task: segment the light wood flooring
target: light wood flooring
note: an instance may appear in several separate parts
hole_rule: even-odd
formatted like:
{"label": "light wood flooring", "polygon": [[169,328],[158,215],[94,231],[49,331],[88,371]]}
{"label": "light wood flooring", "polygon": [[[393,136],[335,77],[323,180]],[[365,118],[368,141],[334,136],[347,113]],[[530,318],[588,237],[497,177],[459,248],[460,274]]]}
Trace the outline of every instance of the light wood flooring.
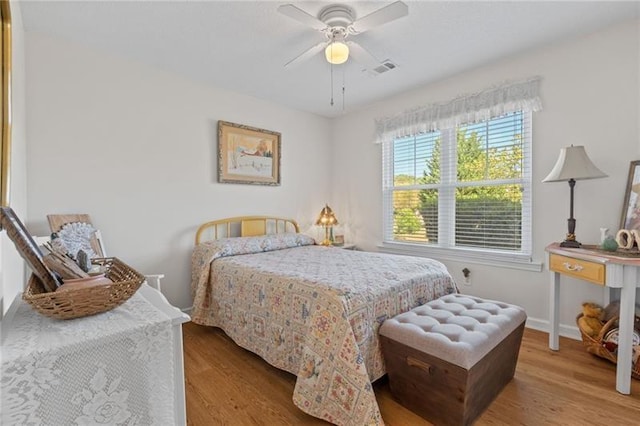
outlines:
{"label": "light wood flooring", "polygon": [[[640,381],[632,379],[632,396],[622,395],[615,391],[615,366],[585,352],[581,342],[562,338],[559,353],[548,350],[548,334],[537,331],[525,329],[515,377],[477,421],[476,425],[640,425]],[[328,423],[307,415],[294,406],[291,399],[296,377],[272,367],[256,355],[239,347],[219,329],[189,323],[184,325],[184,339],[187,415],[188,424],[193,426],[218,425],[319,425]],[[385,377],[373,384],[384,422],[389,426],[431,425],[393,400]]]}

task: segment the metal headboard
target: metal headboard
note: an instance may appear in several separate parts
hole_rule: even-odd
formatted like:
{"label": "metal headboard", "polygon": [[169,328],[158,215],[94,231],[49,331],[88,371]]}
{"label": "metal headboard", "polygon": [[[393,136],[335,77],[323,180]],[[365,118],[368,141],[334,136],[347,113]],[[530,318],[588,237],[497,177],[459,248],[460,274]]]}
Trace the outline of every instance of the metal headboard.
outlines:
{"label": "metal headboard", "polygon": [[221,239],[231,237],[254,236],[291,232],[299,233],[299,227],[296,221],[291,219],[266,216],[242,216],[222,219],[208,222],[201,225],[197,230],[195,240],[196,245],[204,241]]}

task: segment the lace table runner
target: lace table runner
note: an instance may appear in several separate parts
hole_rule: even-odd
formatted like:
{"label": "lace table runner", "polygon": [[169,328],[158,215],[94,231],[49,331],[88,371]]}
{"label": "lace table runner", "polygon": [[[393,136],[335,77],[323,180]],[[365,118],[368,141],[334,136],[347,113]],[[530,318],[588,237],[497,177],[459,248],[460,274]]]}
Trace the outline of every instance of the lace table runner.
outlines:
{"label": "lace table runner", "polygon": [[55,320],[40,315],[21,300],[13,318],[11,330],[3,329],[1,356],[1,425],[170,425],[174,423],[174,373],[171,319],[157,309],[138,292],[124,304],[106,313],[72,320]]}

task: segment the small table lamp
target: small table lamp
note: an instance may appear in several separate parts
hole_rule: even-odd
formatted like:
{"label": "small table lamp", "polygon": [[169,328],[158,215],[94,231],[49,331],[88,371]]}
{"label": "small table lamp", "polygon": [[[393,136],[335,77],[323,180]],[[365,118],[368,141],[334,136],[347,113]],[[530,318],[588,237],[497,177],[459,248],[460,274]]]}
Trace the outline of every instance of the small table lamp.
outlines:
{"label": "small table lamp", "polygon": [[592,162],[587,155],[584,146],[572,146],[561,149],[560,155],[554,167],[547,177],[542,182],[549,182],[568,181],[570,189],[570,216],[568,220],[568,232],[565,240],[559,244],[562,247],[569,247],[578,248],[582,245],[576,240],[575,233],[575,229],[576,221],[573,216],[574,196],[574,188],[576,180],[601,178],[608,176],[597,168]]}
{"label": "small table lamp", "polygon": [[334,225],[338,225],[338,221],[330,207],[327,204],[321,211],[319,216],[315,224],[325,227],[325,238],[321,245],[328,246],[333,244],[329,236],[330,231]]}

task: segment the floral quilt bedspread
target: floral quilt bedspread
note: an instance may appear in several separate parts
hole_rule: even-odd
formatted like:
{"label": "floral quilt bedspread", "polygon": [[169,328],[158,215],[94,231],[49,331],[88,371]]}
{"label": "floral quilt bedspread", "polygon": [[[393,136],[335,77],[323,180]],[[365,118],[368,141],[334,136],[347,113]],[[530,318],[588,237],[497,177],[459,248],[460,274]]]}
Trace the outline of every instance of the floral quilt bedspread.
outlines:
{"label": "floral quilt bedspread", "polygon": [[383,357],[379,346],[378,329],[384,320],[438,297],[458,291],[454,282],[442,263],[429,259],[345,250],[331,247],[314,246],[312,239],[301,234],[280,234],[261,237],[230,238],[201,244],[194,249],[192,260],[192,294],[194,301],[191,320],[199,324],[220,327],[239,345],[259,355],[272,365],[298,376],[292,401],[303,411],[336,424],[349,425],[384,424],[370,383],[385,374]]}

